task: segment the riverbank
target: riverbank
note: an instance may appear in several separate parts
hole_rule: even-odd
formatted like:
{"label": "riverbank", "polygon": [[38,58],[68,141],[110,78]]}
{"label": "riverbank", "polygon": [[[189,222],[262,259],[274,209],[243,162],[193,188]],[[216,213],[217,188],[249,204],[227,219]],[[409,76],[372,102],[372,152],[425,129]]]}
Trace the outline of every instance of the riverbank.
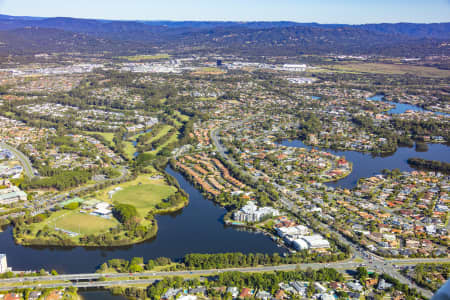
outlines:
{"label": "riverbank", "polygon": [[48,232],[46,237],[39,237],[39,232],[35,235],[21,235],[17,233],[17,227],[14,228],[14,240],[16,244],[26,246],[42,246],[65,247],[77,247],[79,246],[88,248],[109,247],[116,247],[133,245],[135,244],[144,242],[155,237],[158,231],[158,226],[156,220],[150,220],[150,225],[146,227],[146,232],[144,236],[140,238],[130,239],[126,239],[133,234],[129,231],[121,231],[117,229],[114,230],[120,232],[116,235],[108,235],[110,232],[97,235],[75,236],[76,237],[70,236],[68,238],[66,232]]}
{"label": "riverbank", "polygon": [[[38,270],[42,268],[50,270],[54,269],[61,273],[80,273],[95,272],[97,266],[110,259],[121,258],[130,260],[134,257],[142,257],[146,260],[161,257],[168,257],[174,260],[179,259],[188,253],[221,253],[225,250],[229,252],[254,253],[258,252],[270,254],[275,253],[283,254],[286,250],[277,246],[268,236],[262,234],[224,225],[222,220],[226,210],[213,202],[206,199],[179,173],[167,167],[166,172],[177,180],[181,189],[189,195],[189,204],[182,209],[172,213],[155,216],[158,226],[158,232],[154,238],[133,245],[108,247],[81,247],[25,246],[16,244],[13,238],[12,227],[7,227],[4,232],[0,234],[0,244],[2,248],[2,253],[6,253],[8,258],[8,265],[17,270],[27,270],[31,269]],[[72,258],[67,259],[68,255]]]}
{"label": "riverbank", "polygon": [[[29,246],[68,246],[99,247],[126,246],[143,242],[157,236],[158,226],[154,216],[176,212],[188,205],[188,197],[181,193],[179,187],[169,185],[162,175],[149,177],[149,175],[140,175],[131,181],[101,190],[87,196],[87,200],[79,198],[74,208],[68,208],[58,209],[50,214],[43,214],[29,218],[23,223],[17,223],[13,233],[16,243]],[[136,216],[132,224],[125,222],[120,223],[116,213],[104,216],[91,211],[91,207],[99,204],[110,206],[113,211],[119,205],[127,205],[136,209]]]}
{"label": "riverbank", "polygon": [[[66,237],[67,233],[60,230],[55,230],[55,232],[48,232],[47,237],[41,237],[42,232],[36,232],[36,235],[17,235],[17,229],[14,230],[14,239],[17,244],[25,246],[50,246],[73,247],[81,246],[82,247],[112,247],[129,246],[147,241],[156,237],[158,232],[158,222],[152,217],[158,215],[165,215],[175,213],[181,210],[188,205],[189,202],[187,198],[186,200],[168,208],[150,211],[151,218],[144,221],[139,230],[142,232],[145,226],[145,233],[141,238],[129,239],[127,237],[133,236],[133,231],[116,228],[111,228],[110,231],[97,235],[72,236]],[[109,235],[109,233],[118,233],[114,235]]]}

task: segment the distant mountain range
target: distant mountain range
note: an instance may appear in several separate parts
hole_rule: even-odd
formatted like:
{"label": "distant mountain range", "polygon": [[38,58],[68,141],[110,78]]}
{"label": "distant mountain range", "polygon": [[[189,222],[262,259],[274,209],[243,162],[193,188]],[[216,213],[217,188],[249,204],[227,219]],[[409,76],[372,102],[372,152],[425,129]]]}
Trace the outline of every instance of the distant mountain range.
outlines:
{"label": "distant mountain range", "polygon": [[144,52],[170,51],[188,53],[216,52],[217,53],[255,55],[286,55],[309,54],[374,54],[395,56],[450,55],[450,48],[447,43],[450,39],[450,23],[420,24],[411,23],[354,25],[282,22],[218,22],[188,21],[184,22],[174,21],[118,21],[66,18],[19,17],[0,15],[0,54],[30,54],[42,52],[81,52],[122,54]]}

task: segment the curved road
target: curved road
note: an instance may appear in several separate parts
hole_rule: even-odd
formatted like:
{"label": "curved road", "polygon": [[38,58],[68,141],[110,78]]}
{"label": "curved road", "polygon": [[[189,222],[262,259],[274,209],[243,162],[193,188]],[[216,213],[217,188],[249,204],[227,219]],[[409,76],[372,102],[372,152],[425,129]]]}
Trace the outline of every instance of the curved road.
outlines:
{"label": "curved road", "polygon": [[26,174],[30,179],[36,177],[34,174],[31,162],[29,161],[28,157],[17,149],[5,143],[1,142],[0,143],[0,148],[5,149],[6,149],[12,152],[21,163],[23,167]]}

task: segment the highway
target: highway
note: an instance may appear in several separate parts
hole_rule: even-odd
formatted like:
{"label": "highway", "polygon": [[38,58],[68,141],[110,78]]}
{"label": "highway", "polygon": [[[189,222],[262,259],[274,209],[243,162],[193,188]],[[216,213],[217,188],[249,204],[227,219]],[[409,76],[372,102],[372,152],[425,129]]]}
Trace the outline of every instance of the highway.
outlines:
{"label": "highway", "polygon": [[156,272],[128,273],[97,273],[75,274],[64,274],[53,276],[25,277],[18,278],[0,279],[0,285],[6,283],[17,283],[24,282],[43,281],[82,280],[97,280],[103,277],[108,278],[116,278],[127,277],[131,278],[147,276],[151,276],[157,278],[162,278],[166,276],[177,276],[200,275],[210,275],[223,272],[239,271],[240,272],[252,272],[275,271],[291,271],[297,269],[295,268],[305,269],[309,268],[316,269],[327,267],[339,269],[349,269],[356,268],[360,264],[355,262],[348,262],[324,263],[295,264],[274,266],[264,266],[240,268],[213,269],[201,270],[182,270],[178,271]]}
{"label": "highway", "polygon": [[30,179],[35,177],[33,170],[32,165],[27,156],[15,148],[5,143],[1,142],[0,143],[0,148],[6,149],[12,152],[20,162],[22,165],[26,175],[30,178]]}
{"label": "highway", "polygon": [[[67,287],[71,286],[76,287],[101,287],[117,285],[150,284],[167,276],[190,276],[194,275],[201,276],[207,276],[214,275],[218,273],[235,271],[244,272],[292,271],[299,269],[318,269],[327,267],[336,269],[342,272],[355,269],[362,264],[351,260],[347,262],[323,263],[293,264],[289,265],[269,266],[262,266],[242,268],[211,269],[207,270],[187,270],[159,272],[121,273],[97,273],[75,274],[64,274],[53,276],[25,277],[4,279],[0,279],[0,291],[4,291],[13,289],[19,286],[23,288],[46,288]],[[375,271],[387,273],[394,277],[397,277],[391,271],[392,263],[385,262],[379,270],[376,265],[368,263],[367,268]],[[429,259],[410,259],[400,260],[395,260],[396,263],[401,263],[414,264],[432,261]],[[424,295],[428,297],[432,296],[430,291],[424,290]],[[439,262],[450,262],[450,259],[440,259]],[[44,285],[38,282],[46,282]],[[98,279],[106,279],[109,281],[100,280]],[[47,282],[55,281],[55,283],[49,283]],[[398,274],[395,269],[394,272]],[[4,286],[8,284],[11,286]]]}
{"label": "highway", "polygon": [[[20,288],[25,289],[45,289],[66,288],[70,287],[81,288],[98,288],[102,287],[131,285],[142,284],[151,284],[155,282],[155,279],[137,279],[135,280],[128,280],[106,281],[79,282],[72,283],[74,282],[61,283],[49,284],[28,284],[20,286]],[[0,291],[6,291],[14,289],[12,288],[4,287],[0,287]]]}

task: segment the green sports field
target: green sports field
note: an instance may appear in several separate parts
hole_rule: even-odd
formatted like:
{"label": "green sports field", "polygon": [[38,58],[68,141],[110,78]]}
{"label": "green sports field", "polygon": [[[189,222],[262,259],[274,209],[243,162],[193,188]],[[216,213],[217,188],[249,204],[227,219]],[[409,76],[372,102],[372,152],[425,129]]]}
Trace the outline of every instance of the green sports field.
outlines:
{"label": "green sports field", "polygon": [[[116,227],[119,223],[114,218],[110,219],[106,219],[101,217],[91,215],[86,213],[82,213],[75,211],[62,210],[52,214],[50,218],[41,223],[39,223],[40,227],[49,226],[51,228],[55,227],[77,233],[80,233],[84,235],[92,234],[96,234],[107,231],[108,229]],[[40,229],[42,228],[35,228]]]}
{"label": "green sports field", "polygon": [[168,197],[176,192],[176,188],[163,184],[140,184],[126,187],[122,190],[114,194],[112,199],[114,203],[130,204],[136,207],[139,213],[142,217],[146,216],[148,212],[164,199]]}

